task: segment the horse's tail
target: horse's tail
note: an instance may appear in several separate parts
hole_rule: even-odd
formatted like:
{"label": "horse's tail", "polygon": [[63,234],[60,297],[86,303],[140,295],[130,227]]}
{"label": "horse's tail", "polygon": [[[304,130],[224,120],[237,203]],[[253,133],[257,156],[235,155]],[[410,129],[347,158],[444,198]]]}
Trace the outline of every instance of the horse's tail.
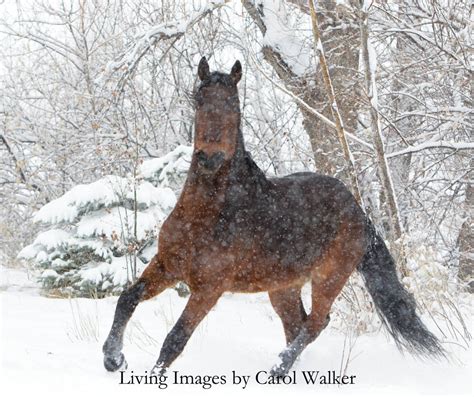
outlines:
{"label": "horse's tail", "polygon": [[383,240],[376,232],[374,226],[369,222],[368,226],[369,238],[369,244],[365,255],[358,269],[364,278],[366,286],[372,298],[378,313],[384,324],[400,349],[404,348],[410,352],[420,355],[426,355],[444,357],[444,352],[438,340],[424,325],[416,313],[416,303],[413,297],[403,286],[397,276],[395,263]]}

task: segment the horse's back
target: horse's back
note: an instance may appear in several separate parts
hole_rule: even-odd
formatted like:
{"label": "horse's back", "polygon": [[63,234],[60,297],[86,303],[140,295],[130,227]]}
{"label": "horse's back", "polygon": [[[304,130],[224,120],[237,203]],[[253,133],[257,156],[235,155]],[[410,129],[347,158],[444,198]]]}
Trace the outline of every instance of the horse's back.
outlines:
{"label": "horse's back", "polygon": [[354,197],[350,191],[342,181],[333,177],[321,174],[310,172],[298,172],[282,177],[273,178],[269,179],[274,187],[274,194],[283,202],[287,201],[295,206],[294,209],[298,208],[302,209],[310,207],[314,210],[329,210],[332,215],[349,213],[360,209]]}
{"label": "horse's back", "polygon": [[336,235],[343,222],[362,222],[364,218],[363,213],[352,194],[340,180],[324,175],[306,172],[301,172],[278,178],[269,179],[272,187],[263,201],[265,208],[259,207],[254,215],[255,224],[262,229],[256,230],[263,249],[267,252],[274,252],[283,263],[291,264],[310,265],[317,258]]}

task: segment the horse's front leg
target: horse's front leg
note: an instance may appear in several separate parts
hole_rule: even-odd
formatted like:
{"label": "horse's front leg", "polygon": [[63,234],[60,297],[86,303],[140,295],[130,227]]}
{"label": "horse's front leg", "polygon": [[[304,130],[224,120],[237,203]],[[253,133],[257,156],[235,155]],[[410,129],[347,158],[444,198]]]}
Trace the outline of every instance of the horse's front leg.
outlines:
{"label": "horse's front leg", "polygon": [[152,373],[159,374],[164,374],[166,370],[179,355],[183,350],[189,339],[196,328],[202,320],[217,302],[222,293],[219,289],[213,289],[209,288],[204,291],[193,291],[183,312],[177,322],[167,336],[162,346],[158,360],[152,370]]}
{"label": "horse's front leg", "polygon": [[137,281],[120,295],[116,308],[113,323],[109,334],[103,346],[104,360],[104,366],[109,371],[116,371],[120,368],[126,367],[126,362],[122,352],[124,332],[127,324],[139,302],[152,298],[176,283],[175,279],[165,271],[163,266],[159,263],[156,255]]}

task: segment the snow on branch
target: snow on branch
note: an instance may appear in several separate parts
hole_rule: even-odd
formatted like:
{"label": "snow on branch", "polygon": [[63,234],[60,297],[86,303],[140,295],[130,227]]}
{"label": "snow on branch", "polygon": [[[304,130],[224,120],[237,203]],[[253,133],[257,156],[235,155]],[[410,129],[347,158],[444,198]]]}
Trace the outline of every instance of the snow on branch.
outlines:
{"label": "snow on branch", "polygon": [[[95,237],[99,238],[102,236],[112,237],[114,233],[121,232],[131,236],[133,227],[132,222],[128,221],[133,219],[133,211],[122,207],[116,207],[109,209],[102,209],[86,215],[77,222],[77,226],[76,235],[81,238]],[[152,232],[157,224],[161,224],[166,218],[167,215],[158,205],[145,211],[141,211],[137,212],[137,217],[136,221],[138,225],[136,239],[141,240],[146,239],[147,235]]]}
{"label": "snow on branch", "polygon": [[[414,29],[410,27],[405,23],[402,23],[403,27],[390,28],[385,30],[385,33],[400,33],[409,36],[414,39],[419,38],[428,43],[435,48],[439,49],[442,52],[461,64],[467,71],[472,72],[473,70],[472,66],[462,59],[455,53],[451,50],[445,47],[434,38],[429,37],[427,34],[419,30]],[[424,47],[424,43],[419,43],[419,45],[422,49]]]}
{"label": "snow on branch", "polygon": [[145,180],[153,181],[157,179],[161,186],[172,187],[171,179],[176,175],[181,176],[187,173],[190,165],[193,149],[191,146],[180,145],[172,151],[162,157],[149,160],[143,163],[140,167],[140,171]]}
{"label": "snow on branch", "polygon": [[128,283],[132,281],[157,252],[157,236],[161,225],[176,203],[176,193],[169,186],[182,186],[190,163],[192,148],[187,146],[178,146],[175,150],[161,157],[144,161],[139,168],[139,173],[124,177],[113,175],[106,176],[92,183],[77,185],[58,198],[43,206],[37,213],[34,220],[55,227],[38,234],[34,242],[21,250],[18,257],[33,262],[42,272],[39,279],[45,290],[52,290],[89,297],[92,293],[101,295],[120,292]]}
{"label": "snow on branch", "polygon": [[74,187],[62,196],[48,203],[40,209],[34,217],[34,221],[52,224],[56,224],[64,222],[73,222],[77,217],[91,209],[90,206],[101,207],[110,207],[120,202],[120,193],[127,191],[128,182],[126,178],[110,175],[95,182],[88,184],[82,184]]}
{"label": "snow on branch", "polygon": [[145,56],[148,51],[156,45],[159,41],[166,40],[172,40],[170,47],[186,33],[191,28],[200,21],[215,10],[223,6],[228,0],[214,0],[208,2],[206,5],[195,11],[187,18],[183,20],[171,23],[163,23],[152,27],[137,35],[117,59],[108,64],[106,70],[108,75],[121,69],[122,73],[117,87],[121,89],[129,76],[132,75],[141,59]]}
{"label": "snow on branch", "polygon": [[[309,112],[314,115],[319,119],[325,124],[334,129],[336,128],[335,123],[323,115],[301,98],[270,77],[261,67],[257,59],[250,53],[251,60],[252,60],[255,66],[264,77],[273,85],[277,88],[284,93],[288,95]],[[344,128],[344,132],[347,137],[352,140],[373,151],[373,146],[369,143],[358,137],[353,133]]]}
{"label": "snow on branch", "polygon": [[292,29],[288,28],[288,17],[284,8],[277,2],[273,0],[261,0],[259,3],[260,10],[262,10],[260,15],[266,30],[264,36],[262,45],[271,47],[282,57],[284,61],[291,69],[298,76],[304,75],[308,68],[310,63],[310,57],[308,51],[304,48],[304,44],[301,39]]}
{"label": "snow on branch", "polygon": [[405,149],[395,152],[386,155],[387,158],[392,158],[396,157],[410,153],[413,153],[429,149],[435,149],[439,148],[444,149],[449,149],[458,151],[461,150],[474,150],[474,143],[468,142],[459,142],[437,141],[432,142],[427,142],[414,146],[409,147]]}
{"label": "snow on branch", "polygon": [[[82,184],[74,187],[62,196],[48,203],[40,209],[34,217],[34,221],[50,224],[58,224],[66,222],[73,222],[83,215],[96,210],[118,206],[126,201],[133,201],[136,195],[137,204],[140,209],[158,206],[165,210],[174,207],[176,199],[174,193],[163,183],[168,181],[168,174],[179,170],[182,174],[184,168],[189,166],[189,163],[176,165],[172,162],[180,160],[185,153],[189,156],[189,148],[186,152],[187,147],[181,146],[170,154],[161,158],[145,161],[142,165],[145,180],[136,186],[136,192],[133,192],[131,180],[119,176],[109,175],[89,184]],[[163,177],[159,182],[161,186],[154,186],[150,181],[159,176]],[[162,166],[158,170],[157,163]]]}

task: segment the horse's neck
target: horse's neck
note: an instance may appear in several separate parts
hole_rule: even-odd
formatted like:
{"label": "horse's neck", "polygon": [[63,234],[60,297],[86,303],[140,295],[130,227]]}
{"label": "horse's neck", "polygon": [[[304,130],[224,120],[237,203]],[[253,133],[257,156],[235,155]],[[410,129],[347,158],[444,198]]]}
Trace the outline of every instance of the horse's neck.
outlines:
{"label": "horse's neck", "polygon": [[182,193],[180,199],[185,207],[194,207],[196,203],[205,208],[209,214],[213,212],[220,213],[223,207],[233,202],[239,202],[243,205],[246,198],[258,196],[258,193],[268,181],[265,176],[246,151],[242,142],[238,147],[233,157],[214,178],[207,178],[199,175],[196,171],[196,159],[193,158],[190,171]]}
{"label": "horse's neck", "polygon": [[233,172],[231,178],[234,183],[245,185],[246,189],[250,189],[254,188],[256,183],[265,183],[267,180],[263,172],[256,164],[251,157],[249,153],[244,150],[241,154],[241,156],[238,161],[238,166],[233,168]]}

